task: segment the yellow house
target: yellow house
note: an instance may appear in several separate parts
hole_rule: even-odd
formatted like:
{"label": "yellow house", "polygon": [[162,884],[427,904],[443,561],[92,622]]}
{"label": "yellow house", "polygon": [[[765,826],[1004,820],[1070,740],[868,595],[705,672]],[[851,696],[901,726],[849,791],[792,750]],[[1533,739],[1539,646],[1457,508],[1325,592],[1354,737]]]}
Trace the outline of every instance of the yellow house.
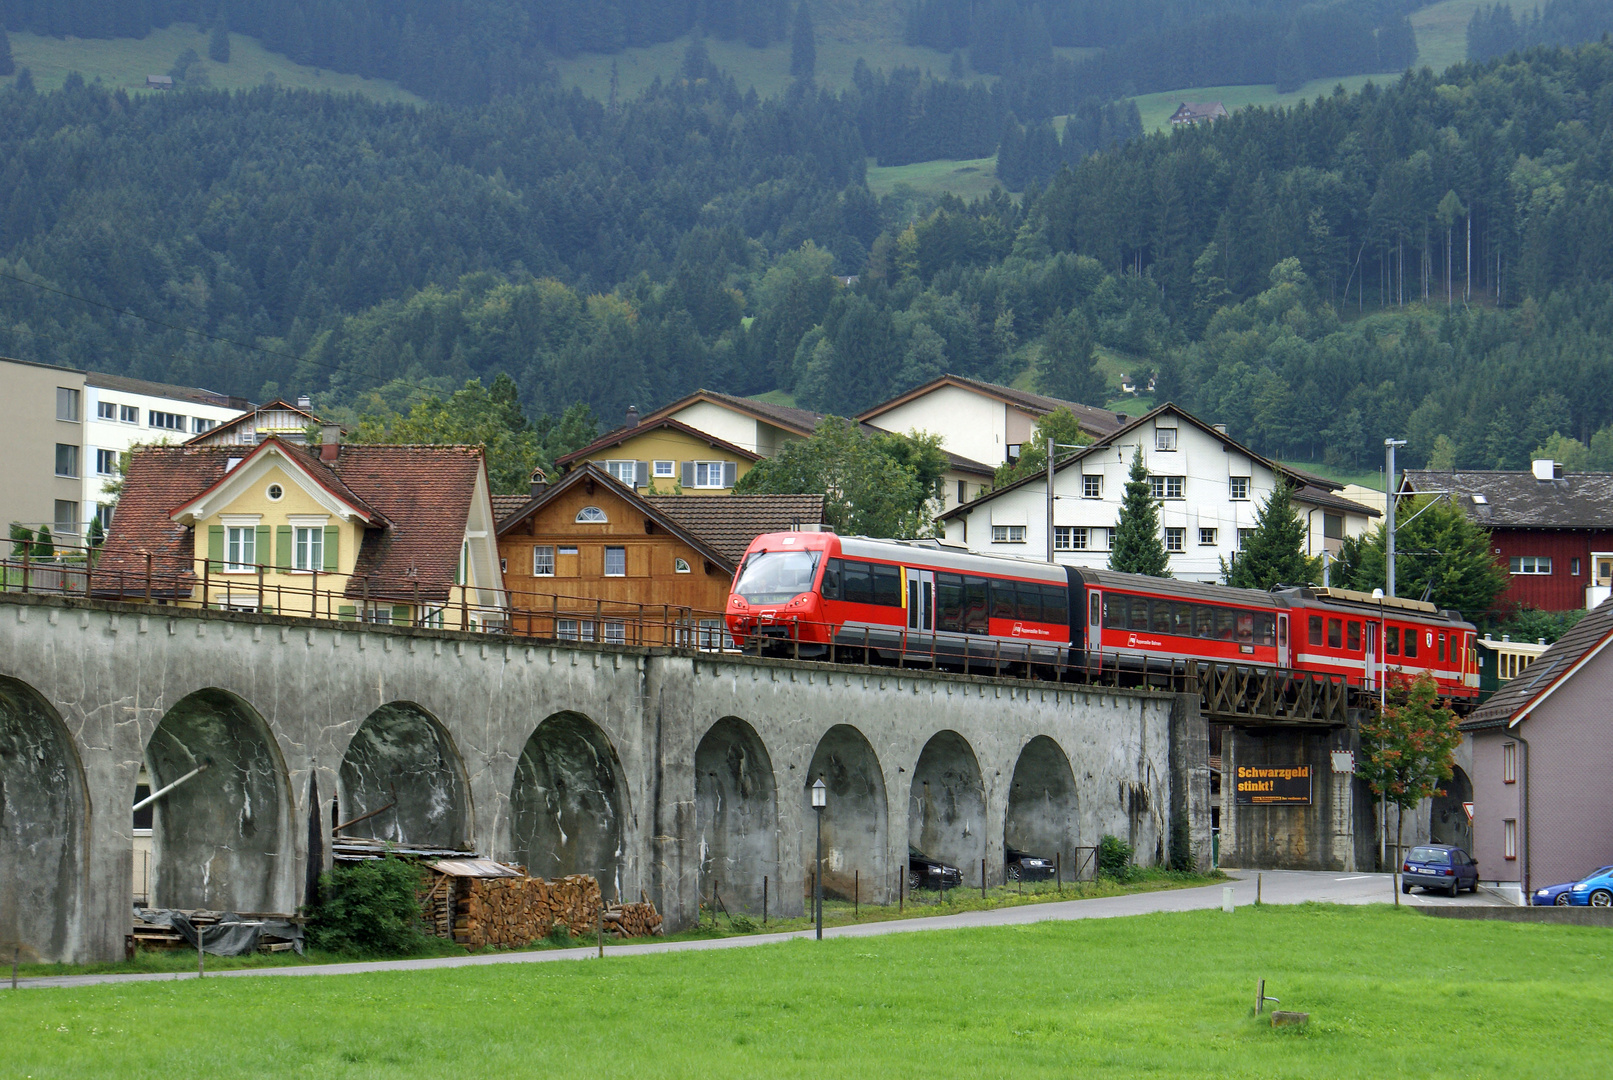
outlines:
{"label": "yellow house", "polygon": [[678,420],[664,417],[640,424],[635,410],[629,410],[627,425],[556,461],[563,475],[581,464],[590,462],[627,487],[644,494],[727,494],[760,458],[758,454],[698,430]]}
{"label": "yellow house", "polygon": [[225,445],[141,448],[132,457],[122,497],[96,573],[94,588],[100,595],[137,593],[164,602],[280,614],[476,630],[506,625],[506,605],[484,458],[480,446],[342,446],[334,439],[311,449],[272,436],[254,447]]}

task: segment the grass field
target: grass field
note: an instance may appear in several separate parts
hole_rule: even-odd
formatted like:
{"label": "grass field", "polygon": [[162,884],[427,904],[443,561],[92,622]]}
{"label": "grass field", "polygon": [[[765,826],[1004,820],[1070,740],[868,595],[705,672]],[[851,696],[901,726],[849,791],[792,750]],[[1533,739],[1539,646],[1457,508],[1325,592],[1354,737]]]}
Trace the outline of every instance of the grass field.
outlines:
{"label": "grass field", "polygon": [[[376,1077],[585,1075],[651,1077],[1129,1077],[1595,1076],[1607,1062],[1606,1019],[1613,1014],[1613,936],[1598,928],[1431,919],[1406,909],[1306,906],[1218,911],[771,945],[747,949],[409,973],[143,983],[20,993],[0,1009],[0,1072],[20,1077]],[[1276,1029],[1251,1013],[1255,982],[1262,977],[1284,1008],[1310,1013],[1308,1027]]]}
{"label": "grass field", "polygon": [[1310,100],[1331,94],[1335,86],[1343,85],[1348,92],[1356,92],[1369,81],[1382,85],[1398,79],[1398,73],[1312,80],[1290,93],[1278,93],[1273,85],[1256,85],[1201,87],[1142,95],[1132,99],[1137,103],[1145,133],[1167,130],[1169,117],[1183,101],[1220,102],[1231,112],[1254,106],[1290,106],[1302,100]]}
{"label": "grass field", "polygon": [[97,40],[41,37],[21,32],[9,35],[16,66],[29,68],[39,89],[58,89],[69,72],[78,71],[88,82],[99,78],[104,86],[144,91],[147,74],[166,74],[185,48],[194,48],[201,58],[211,86],[218,89],[246,89],[262,84],[271,71],[280,87],[357,93],[385,102],[420,103],[420,99],[392,83],[300,66],[282,55],[265,50],[253,39],[232,33],[230,63],[220,64],[207,60],[207,36],[191,24],[175,24],[140,39]]}
{"label": "grass field", "polygon": [[[1439,74],[1451,65],[1466,60],[1466,27],[1474,12],[1486,0],[1445,0],[1412,13],[1409,17],[1415,32],[1418,46],[1418,67],[1428,66]],[[1526,3],[1513,8],[1520,16],[1531,9],[1534,5]]]}
{"label": "grass field", "polygon": [[996,173],[996,160],[995,156],[981,159],[958,161],[944,160],[881,168],[870,164],[867,171],[867,184],[872,194],[881,197],[894,193],[899,185],[908,185],[918,194],[929,195],[951,193],[967,201],[986,196],[999,184]]}

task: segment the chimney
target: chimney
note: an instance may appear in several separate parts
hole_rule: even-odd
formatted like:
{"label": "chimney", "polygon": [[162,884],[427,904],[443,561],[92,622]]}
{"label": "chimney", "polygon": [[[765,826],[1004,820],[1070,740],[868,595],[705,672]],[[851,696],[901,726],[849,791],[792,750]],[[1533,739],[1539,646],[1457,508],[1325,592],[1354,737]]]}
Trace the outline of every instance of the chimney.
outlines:
{"label": "chimney", "polygon": [[1212,425],[1214,430],[1223,435],[1228,435],[1228,426],[1224,423],[1217,423]]}
{"label": "chimney", "polygon": [[630,405],[626,411],[625,426],[631,428],[639,425],[639,413],[635,405]]}
{"label": "chimney", "polygon": [[320,457],[323,462],[334,462],[338,458],[340,450],[340,427],[332,423],[321,424],[320,435]]}
{"label": "chimney", "polygon": [[1555,462],[1553,463],[1554,479],[1562,479],[1564,474],[1564,467],[1563,463]]}
{"label": "chimney", "polygon": [[545,473],[540,469],[534,469],[530,479],[530,496],[535,499],[539,497],[547,490],[548,484]]}
{"label": "chimney", "polygon": [[1556,463],[1550,459],[1534,459],[1531,466],[1534,478],[1538,481],[1545,482],[1551,481],[1558,475]]}
{"label": "chimney", "polygon": [[309,395],[305,394],[300,394],[296,399],[296,406],[300,409],[307,410],[311,408],[311,399]]}

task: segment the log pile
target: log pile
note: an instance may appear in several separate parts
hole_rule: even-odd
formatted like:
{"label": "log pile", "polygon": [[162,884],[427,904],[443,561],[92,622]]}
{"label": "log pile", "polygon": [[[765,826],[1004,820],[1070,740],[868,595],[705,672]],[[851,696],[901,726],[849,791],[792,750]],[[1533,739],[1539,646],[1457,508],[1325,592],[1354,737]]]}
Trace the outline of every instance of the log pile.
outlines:
{"label": "log pile", "polygon": [[459,878],[452,940],[471,949],[489,946],[524,947],[549,936],[557,925],[564,925],[573,937],[593,938],[600,927],[617,938],[645,936],[659,933],[662,919],[648,900],[626,905],[614,904],[604,909],[600,887],[593,877],[577,874],[552,881],[532,877]]}
{"label": "log pile", "polygon": [[627,905],[615,904],[609,906],[603,914],[605,930],[620,938],[641,937],[661,934],[662,919],[651,902],[642,899],[641,902]]}

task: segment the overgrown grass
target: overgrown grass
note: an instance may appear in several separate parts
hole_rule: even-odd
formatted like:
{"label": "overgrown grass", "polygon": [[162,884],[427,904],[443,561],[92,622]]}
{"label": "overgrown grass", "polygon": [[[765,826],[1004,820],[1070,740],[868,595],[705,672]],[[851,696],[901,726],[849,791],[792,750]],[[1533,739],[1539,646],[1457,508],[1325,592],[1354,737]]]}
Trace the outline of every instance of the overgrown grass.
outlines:
{"label": "overgrown grass", "polygon": [[245,89],[261,85],[271,71],[280,87],[358,93],[379,101],[419,103],[420,99],[391,82],[300,66],[283,55],[265,50],[256,40],[239,34],[231,34],[231,60],[226,65],[207,60],[208,37],[193,24],[175,24],[138,39],[90,39],[42,37],[22,32],[9,35],[16,66],[29,68],[36,84],[42,90],[58,89],[69,72],[78,71],[87,82],[99,78],[105,86],[145,92],[146,75],[167,73],[185,48],[193,48],[200,56],[211,86],[217,89]]}
{"label": "overgrown grass", "polygon": [[996,172],[996,157],[971,160],[942,160],[917,163],[903,166],[877,167],[870,158],[867,173],[867,184],[873,194],[881,197],[895,193],[900,186],[906,185],[919,195],[953,194],[967,201],[986,196],[1000,184]]}
{"label": "overgrown grass", "polygon": [[[1428,1076],[1430,1052],[1464,1077],[1594,1075],[1607,1060],[1606,1020],[1613,1012],[1613,936],[1598,928],[1431,919],[1403,909],[1306,905],[965,930],[555,964],[290,979],[183,981],[25,992],[7,999],[0,1015],[0,1072],[35,1077],[206,1075],[211,1079],[309,1074],[330,1078],[458,1076],[467,1068],[493,1075],[860,1077],[920,1076],[1245,1077]],[[1283,1007],[1311,1014],[1304,1029],[1276,1029],[1251,1013],[1255,982],[1262,978]]]}

